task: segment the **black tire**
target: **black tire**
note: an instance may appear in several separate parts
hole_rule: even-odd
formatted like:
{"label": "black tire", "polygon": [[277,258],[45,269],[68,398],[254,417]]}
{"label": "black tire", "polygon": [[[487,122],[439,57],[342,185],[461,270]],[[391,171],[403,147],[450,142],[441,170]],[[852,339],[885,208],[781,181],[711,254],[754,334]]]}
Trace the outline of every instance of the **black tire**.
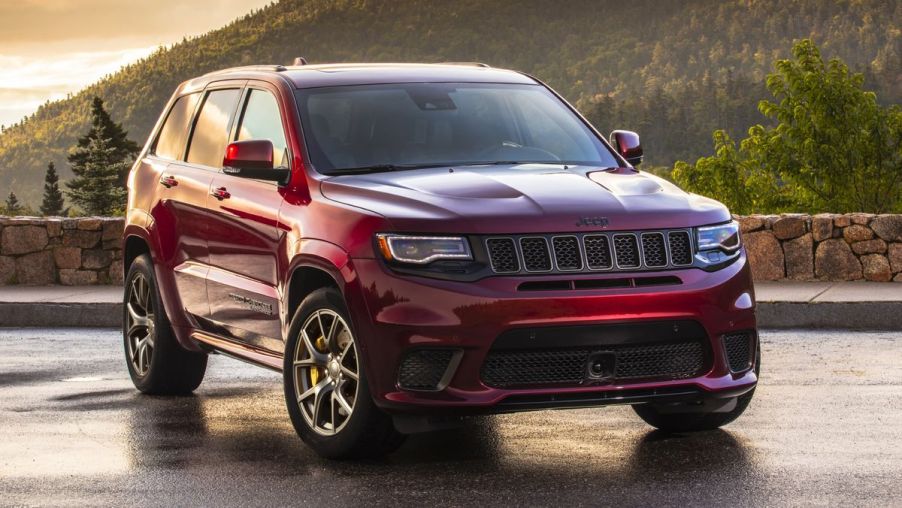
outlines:
{"label": "black tire", "polygon": [[[403,442],[405,436],[396,431],[390,416],[380,410],[375,404],[370,393],[361,357],[356,354],[357,339],[351,327],[351,322],[342,296],[336,289],[324,288],[313,292],[299,306],[292,319],[284,356],[284,389],[287,408],[294,427],[299,437],[319,455],[331,459],[363,458],[378,457],[396,450]],[[333,316],[332,312],[344,321],[340,326],[346,326],[354,345],[348,354],[353,354],[357,369],[356,391],[354,397],[352,410],[338,428],[336,414],[332,412],[334,434],[326,435],[314,429],[308,420],[310,407],[301,405],[311,402],[299,402],[299,388],[303,383],[316,384],[316,380],[301,380],[301,376],[308,376],[311,367],[295,367],[295,359],[302,355],[309,355],[303,342],[301,331],[306,323],[309,327],[316,315]],[[329,376],[328,369],[322,369],[323,376]],[[343,386],[339,381],[337,387]]]}
{"label": "black tire", "polygon": [[[752,390],[736,398],[736,405],[732,410],[725,412],[714,412],[701,410],[697,412],[682,412],[662,411],[660,406],[653,404],[634,405],[633,408],[637,415],[650,425],[665,432],[683,433],[714,430],[732,422],[742,415],[752,401],[756,389]],[[759,342],[756,348],[755,367],[756,375],[760,374],[761,355]]]}
{"label": "black tire", "polygon": [[[145,254],[136,258],[130,266],[125,281],[123,327],[124,347],[127,366],[133,383],[138,390],[146,394],[163,395],[186,394],[196,389],[203,380],[207,363],[207,354],[188,351],[178,343],[161,301],[150,256]],[[149,307],[142,310],[141,305],[134,305],[140,281],[147,282],[145,305]],[[134,354],[142,349],[135,346],[143,332],[152,339],[150,349],[145,349],[146,357],[142,353]],[[151,315],[150,319],[137,319],[130,316],[130,307],[141,318]],[[136,323],[149,323],[148,325],[132,326]]]}

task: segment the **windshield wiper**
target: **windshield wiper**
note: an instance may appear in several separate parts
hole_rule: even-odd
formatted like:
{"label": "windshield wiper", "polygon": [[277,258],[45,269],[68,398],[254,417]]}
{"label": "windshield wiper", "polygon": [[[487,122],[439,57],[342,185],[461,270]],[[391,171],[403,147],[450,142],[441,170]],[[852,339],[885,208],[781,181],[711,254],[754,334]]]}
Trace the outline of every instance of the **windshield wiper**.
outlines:
{"label": "windshield wiper", "polygon": [[321,173],[331,176],[338,176],[348,174],[361,174],[386,172],[421,169],[441,167],[447,167],[451,165],[447,164],[376,164],[374,165],[335,169],[328,171],[324,171]]}

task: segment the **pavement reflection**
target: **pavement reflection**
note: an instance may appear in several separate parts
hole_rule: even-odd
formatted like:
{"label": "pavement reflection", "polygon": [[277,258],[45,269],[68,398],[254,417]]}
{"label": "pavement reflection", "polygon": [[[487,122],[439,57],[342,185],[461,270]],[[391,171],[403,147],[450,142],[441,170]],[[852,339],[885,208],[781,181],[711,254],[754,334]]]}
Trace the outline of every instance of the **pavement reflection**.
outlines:
{"label": "pavement reflection", "polygon": [[669,435],[651,430],[626,407],[526,413],[471,419],[461,429],[411,436],[398,452],[382,460],[336,462],[319,459],[295,435],[284,408],[279,375],[221,357],[213,357],[207,379],[194,396],[154,397],[137,394],[125,376],[116,331],[0,330],[0,504],[272,505],[311,502],[324,505],[395,504],[483,505],[493,503],[536,505],[553,504],[693,505],[730,503],[735,505],[833,503],[872,500],[895,504],[902,498],[902,428],[898,425],[902,404],[902,337],[892,333],[765,334],[765,358],[772,358],[754,403],[743,419],[723,430],[690,435]]}

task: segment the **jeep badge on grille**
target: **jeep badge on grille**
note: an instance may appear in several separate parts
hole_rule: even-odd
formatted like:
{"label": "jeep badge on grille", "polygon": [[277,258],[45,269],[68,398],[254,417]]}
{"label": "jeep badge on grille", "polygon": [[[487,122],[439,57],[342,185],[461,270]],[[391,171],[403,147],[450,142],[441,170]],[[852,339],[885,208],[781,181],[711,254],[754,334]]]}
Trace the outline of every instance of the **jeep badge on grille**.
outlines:
{"label": "jeep badge on grille", "polygon": [[602,227],[606,227],[609,225],[609,221],[607,217],[601,217],[597,216],[595,217],[580,217],[575,225],[578,227],[591,226]]}

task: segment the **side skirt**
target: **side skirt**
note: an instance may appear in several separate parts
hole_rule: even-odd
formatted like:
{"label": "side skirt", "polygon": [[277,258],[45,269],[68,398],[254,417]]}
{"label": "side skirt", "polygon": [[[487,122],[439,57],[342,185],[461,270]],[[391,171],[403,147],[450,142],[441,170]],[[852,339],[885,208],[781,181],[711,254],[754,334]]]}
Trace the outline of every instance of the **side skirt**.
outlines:
{"label": "side skirt", "polygon": [[204,349],[211,350],[249,363],[267,368],[282,373],[283,359],[282,354],[261,348],[245,344],[238,343],[206,332],[195,331],[191,334],[191,338],[199,342]]}

